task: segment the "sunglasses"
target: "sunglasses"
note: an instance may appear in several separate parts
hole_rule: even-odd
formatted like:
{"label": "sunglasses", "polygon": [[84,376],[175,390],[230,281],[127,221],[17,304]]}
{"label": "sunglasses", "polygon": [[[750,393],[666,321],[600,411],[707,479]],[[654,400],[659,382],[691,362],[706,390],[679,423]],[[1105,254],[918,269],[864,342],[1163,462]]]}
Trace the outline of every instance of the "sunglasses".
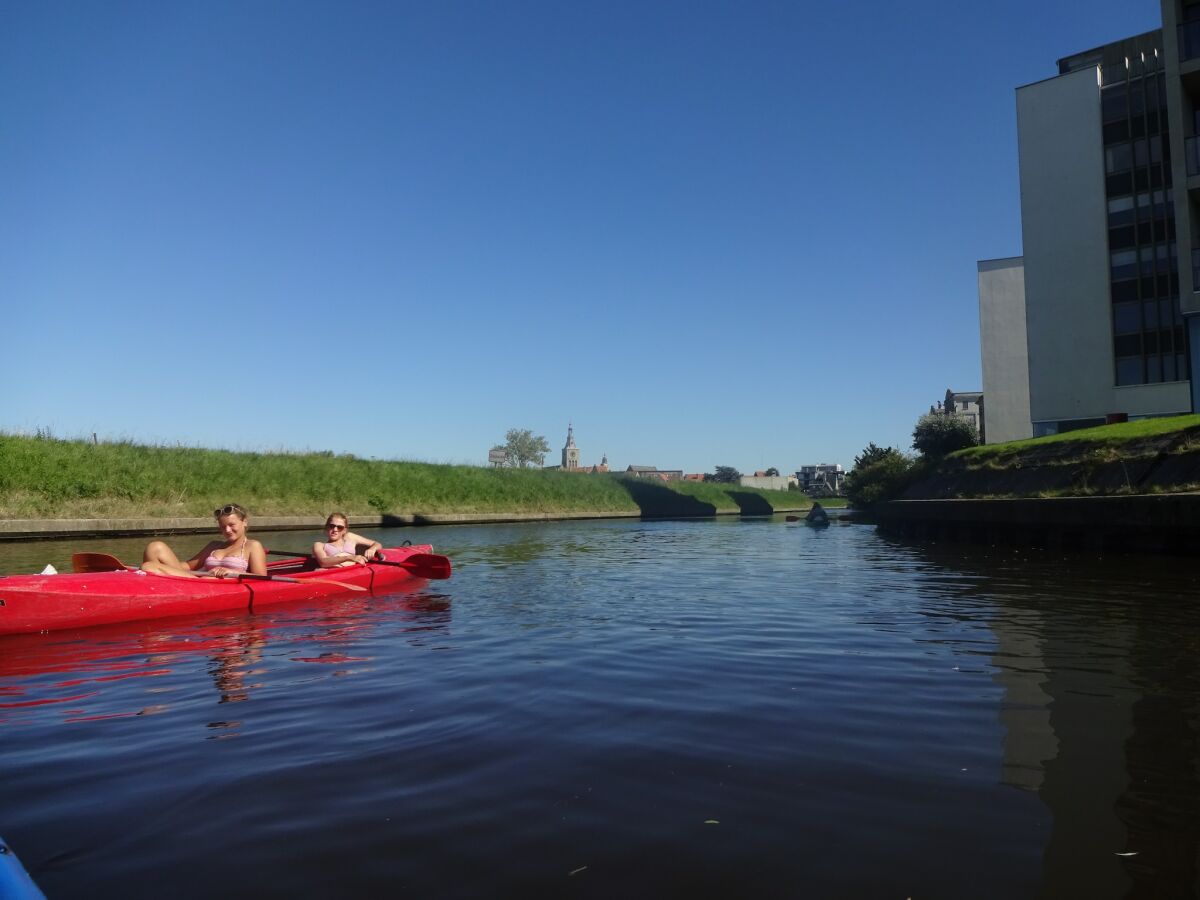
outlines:
{"label": "sunglasses", "polygon": [[229,504],[214,510],[213,516],[216,518],[229,515],[236,514],[242,517],[246,515],[245,510],[237,504]]}
{"label": "sunglasses", "polygon": [[344,530],[348,527],[347,525],[331,523],[327,523],[326,528],[330,530]]}

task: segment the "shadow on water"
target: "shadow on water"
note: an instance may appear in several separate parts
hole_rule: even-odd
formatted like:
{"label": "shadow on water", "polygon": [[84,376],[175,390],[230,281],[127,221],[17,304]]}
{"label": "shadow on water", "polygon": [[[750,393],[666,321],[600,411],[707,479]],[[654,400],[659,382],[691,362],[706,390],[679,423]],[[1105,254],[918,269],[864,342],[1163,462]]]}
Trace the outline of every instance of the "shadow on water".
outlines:
{"label": "shadow on water", "polygon": [[623,478],[618,481],[638,506],[643,517],[702,517],[715,516],[717,511],[715,506],[687,495],[678,493],[659,484],[636,478]]}

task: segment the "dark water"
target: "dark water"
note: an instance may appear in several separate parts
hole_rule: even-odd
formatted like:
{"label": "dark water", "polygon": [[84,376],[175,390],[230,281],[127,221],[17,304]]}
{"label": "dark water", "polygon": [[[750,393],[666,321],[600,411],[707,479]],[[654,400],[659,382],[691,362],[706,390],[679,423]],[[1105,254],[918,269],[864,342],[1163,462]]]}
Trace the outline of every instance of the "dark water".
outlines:
{"label": "dark water", "polygon": [[[776,521],[608,522],[376,532],[387,544],[418,537],[455,558],[456,577],[394,594],[39,636],[0,638],[0,829],[50,897],[897,897],[1188,897],[1200,892],[1200,622],[1195,565],[1185,560],[1075,556],[891,543],[861,524],[816,531]],[[73,544],[0,545],[0,572],[35,571],[51,560],[64,569]],[[136,559],[141,541],[105,541],[87,547]],[[315,535],[270,535],[272,546],[301,547]]]}

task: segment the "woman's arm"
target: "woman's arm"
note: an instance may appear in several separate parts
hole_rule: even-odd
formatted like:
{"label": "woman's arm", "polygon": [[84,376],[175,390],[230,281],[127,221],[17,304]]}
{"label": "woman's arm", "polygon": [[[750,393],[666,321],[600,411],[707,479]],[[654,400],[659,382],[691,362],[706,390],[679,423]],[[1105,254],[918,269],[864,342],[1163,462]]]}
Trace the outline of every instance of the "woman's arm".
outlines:
{"label": "woman's arm", "polygon": [[220,541],[211,541],[206,545],[192,557],[182,563],[189,570],[195,571],[203,567],[204,562],[214,549],[224,546],[224,543]]}
{"label": "woman's arm", "polygon": [[256,540],[251,540],[247,542],[247,547],[249,566],[249,573],[258,575],[267,575],[266,553],[262,544]]}
{"label": "woman's arm", "polygon": [[346,537],[354,542],[356,548],[361,545],[370,545],[360,554],[364,562],[373,556],[378,554],[382,549],[382,544],[377,541],[372,541],[353,533],[349,533]]}
{"label": "woman's arm", "polygon": [[339,564],[334,558],[329,556],[326,552],[324,543],[319,541],[314,543],[313,548],[313,556],[315,557],[317,565],[322,568],[331,567],[335,566]]}

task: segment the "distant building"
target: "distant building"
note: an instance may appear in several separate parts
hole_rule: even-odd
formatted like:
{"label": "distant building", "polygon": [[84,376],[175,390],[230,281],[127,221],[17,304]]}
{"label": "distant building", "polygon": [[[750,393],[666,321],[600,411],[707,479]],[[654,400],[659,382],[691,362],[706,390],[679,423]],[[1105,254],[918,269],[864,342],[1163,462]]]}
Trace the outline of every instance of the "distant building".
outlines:
{"label": "distant building", "polygon": [[688,473],[683,476],[683,480],[688,481],[694,481],[703,482],[705,479],[705,473]]}
{"label": "distant building", "polygon": [[625,471],[626,476],[665,481],[683,480],[684,474],[682,470],[659,470],[653,466],[645,466],[629,465]]}
{"label": "distant building", "polygon": [[817,464],[803,466],[795,473],[801,490],[807,493],[823,496],[840,495],[844,485],[845,474],[840,464]]}
{"label": "distant building", "polygon": [[607,456],[603,455],[601,463],[591,466],[580,466],[580,451],[575,443],[573,435],[573,425],[569,422],[566,443],[562,450],[561,465],[543,467],[549,471],[558,471],[588,473],[605,473],[609,472]]}
{"label": "distant building", "polygon": [[574,441],[572,423],[569,422],[566,444],[562,450],[562,462],[561,469],[568,471],[574,471],[579,469],[580,452]]}
{"label": "distant building", "polygon": [[740,486],[771,490],[787,490],[790,485],[799,483],[795,476],[784,476],[780,475],[770,476],[757,472],[751,476],[744,475],[740,477],[739,482]]}
{"label": "distant building", "polygon": [[979,434],[981,443],[985,443],[983,412],[984,396],[982,392],[957,392],[947,389],[944,400],[930,407],[930,414],[958,415],[972,423]]}

